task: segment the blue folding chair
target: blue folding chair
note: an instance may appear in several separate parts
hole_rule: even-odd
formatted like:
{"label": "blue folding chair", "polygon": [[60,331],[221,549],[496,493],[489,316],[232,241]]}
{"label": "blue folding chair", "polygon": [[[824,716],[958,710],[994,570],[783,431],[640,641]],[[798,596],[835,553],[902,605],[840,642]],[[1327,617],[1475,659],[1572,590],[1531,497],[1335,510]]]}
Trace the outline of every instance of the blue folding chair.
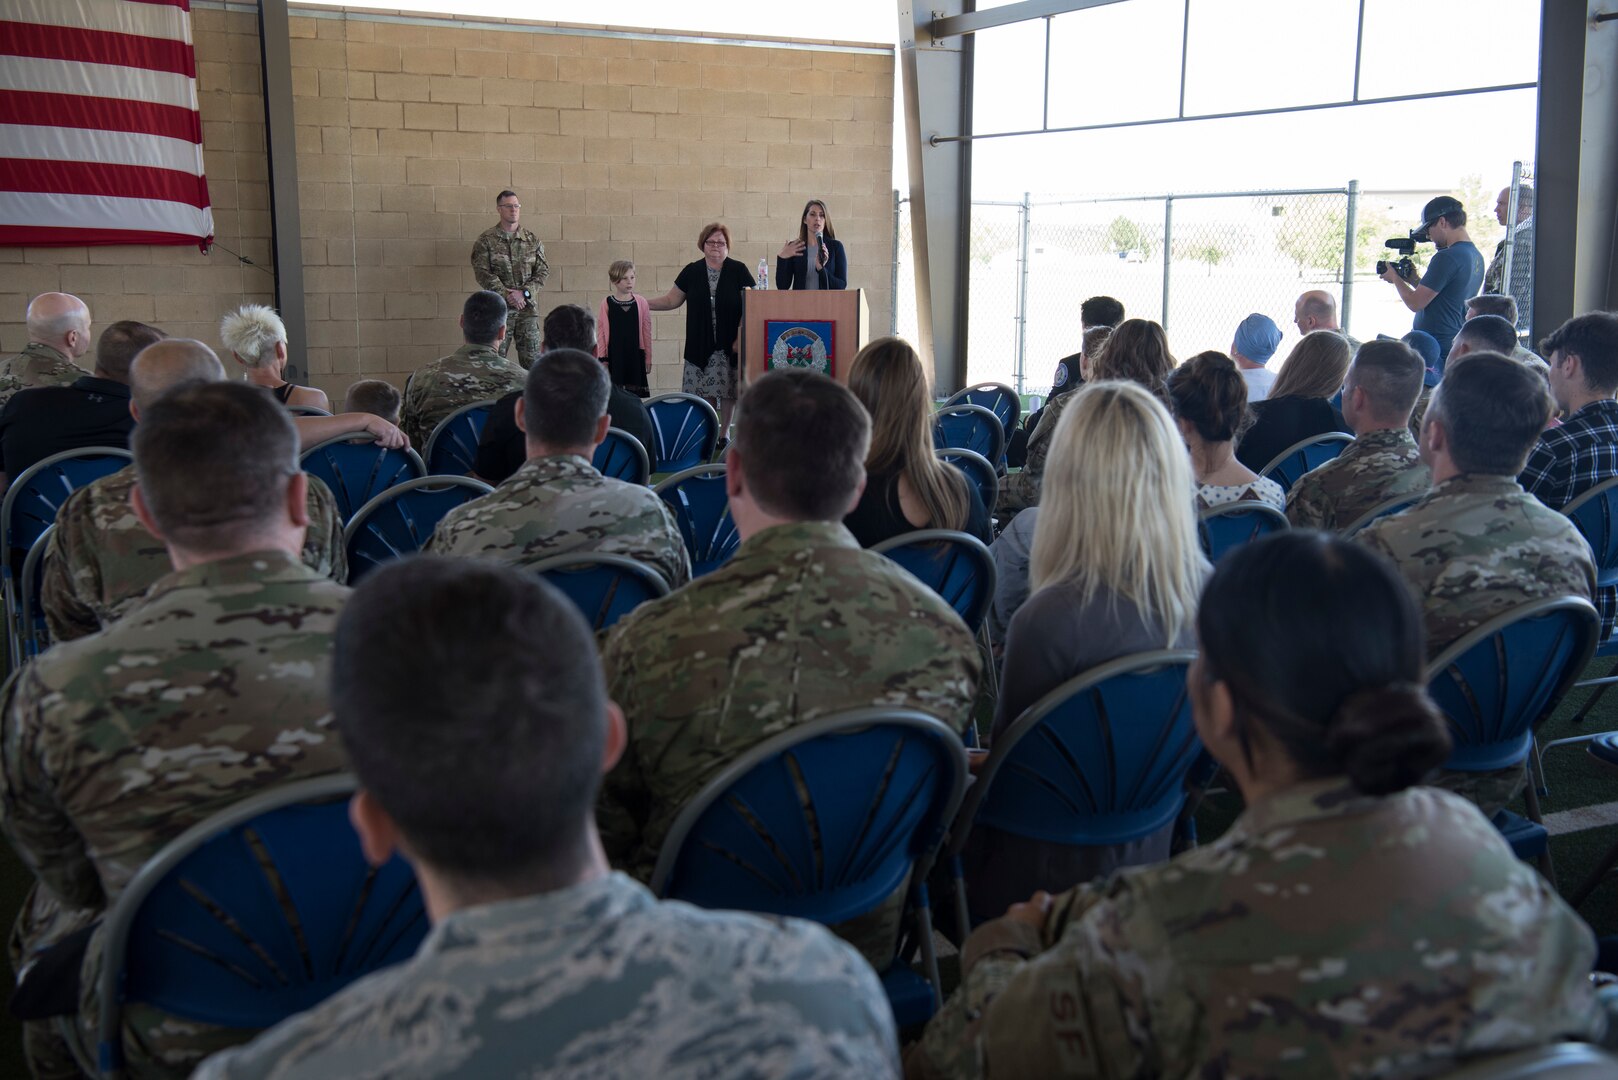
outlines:
{"label": "blue folding chair", "polygon": [[478,445],[491,408],[497,403],[492,399],[474,403],[458,408],[438,424],[430,435],[423,455],[429,474],[441,476],[463,476],[474,472]]}
{"label": "blue folding chair", "polygon": [[729,511],[725,477],[726,467],[722,463],[697,466],[674,474],[655,485],[653,490],[670,506],[691,560],[693,579],[710,573],[726,562],[740,545],[740,538]]}
{"label": "blue folding chair", "polygon": [[658,473],[674,472],[692,469],[709,461],[713,455],[720,432],[719,417],[710,404],[699,396],[682,393],[669,393],[648,398],[644,403],[654,434],[656,446],[647,448],[654,458],[651,471]]}
{"label": "blue folding chair", "polygon": [[294,404],[287,403],[283,406],[294,416],[307,417],[324,417],[334,415],[330,412],[312,405]]}
{"label": "blue folding chair", "polygon": [[[1427,690],[1446,718],[1454,747],[1444,769],[1454,772],[1491,772],[1530,762],[1535,729],[1567,693],[1594,652],[1600,621],[1594,606],[1581,597],[1560,597],[1526,602],[1476,628],[1447,648],[1426,667]],[[1546,878],[1555,881],[1535,783],[1529,782],[1524,789],[1528,821],[1503,810],[1494,820],[1520,857],[1536,858]]]}
{"label": "blue folding chair", "polygon": [[940,459],[960,469],[977,489],[988,513],[993,516],[999,487],[999,479],[995,467],[989,460],[970,450],[955,448],[934,451]]}
{"label": "blue folding chair", "polygon": [[[957,924],[963,940],[971,925],[961,857],[973,828],[984,826],[1040,841],[1077,846],[1109,846],[1142,839],[1175,822],[1186,802],[1187,774],[1203,752],[1192,721],[1185,675],[1196,654],[1186,650],[1162,650],[1125,656],[1098,666],[1060,685],[1022,713],[995,741],[951,829],[947,849],[954,886]],[[1053,890],[1078,883],[1051,883]]]}
{"label": "blue folding chair", "polygon": [[[985,383],[964,388],[951,396],[944,404],[945,409],[961,404],[969,404],[989,409],[1001,423],[1002,433],[1007,439],[1016,430],[1022,416],[1022,400],[1016,392],[1004,384]],[[991,459],[1001,467],[1006,463],[1000,459]]]}
{"label": "blue folding chair", "polygon": [[1292,485],[1304,474],[1336,458],[1353,440],[1353,436],[1342,432],[1328,432],[1299,442],[1283,451],[1267,464],[1260,474],[1274,481],[1285,491],[1289,491]]}
{"label": "blue folding chair", "polygon": [[[1590,546],[1596,563],[1598,588],[1618,587],[1618,477],[1604,481],[1586,491],[1565,506],[1563,510]],[[1596,692],[1584,703],[1572,719],[1572,723],[1582,723],[1610,686],[1618,682],[1618,661],[1604,677],[1576,682],[1576,688],[1596,688]],[[1618,658],[1618,633],[1597,645],[1595,658]],[[1556,746],[1589,741],[1594,734],[1556,740],[1543,747],[1547,751]]]}
{"label": "blue folding chair", "polygon": [[303,470],[321,479],[332,491],[339,515],[346,524],[355,513],[382,492],[406,481],[428,475],[420,456],[412,449],[388,449],[372,441],[369,435],[343,435],[323,442],[305,451],[299,460]]}
{"label": "blue folding chair", "polygon": [[959,404],[942,406],[935,417],[934,436],[934,449],[967,449],[994,463],[1000,462],[1004,454],[1006,435],[1000,420],[992,410],[975,405]]}
{"label": "blue folding chair", "polygon": [[993,557],[986,545],[969,534],[950,530],[926,529],[902,534],[873,546],[871,551],[885,555],[929,587],[955,610],[973,633],[977,633],[993,600],[996,583],[996,570]]}
{"label": "blue folding chair", "polygon": [[49,644],[49,633],[41,603],[44,555],[57,526],[53,523],[36,540],[29,550],[22,569],[19,610],[20,615],[21,651],[25,659],[37,656]]}
{"label": "blue folding chair", "polygon": [[1445,1073],[1446,1080],[1607,1080],[1618,1075],[1618,1057],[1590,1044],[1566,1042],[1536,1047],[1470,1061],[1466,1065]]}
{"label": "blue folding chair", "polygon": [[428,930],[428,919],[410,866],[397,856],[380,868],[369,867],[347,818],[347,801],[355,786],[351,776],[333,775],[279,787],[247,799],[187,830],[144,865],[124,890],[106,919],[100,981],[99,1054],[102,1075],[120,1075],[123,1063],[122,1012],[127,1003],[142,1003],[192,1022],[252,1029],[265,1028],[316,1005],[359,977],[412,957]]}
{"label": "blue folding chair", "polygon": [[343,536],[348,566],[348,582],[352,585],[382,564],[420,551],[431,537],[438,524],[451,510],[493,491],[490,485],[469,476],[423,476],[398,484],[381,492],[359,509],[345,526]]}
{"label": "blue folding chair", "polygon": [[592,465],[604,476],[639,485],[646,485],[650,475],[650,463],[647,451],[633,435],[617,427],[609,427],[605,440],[597,446],[593,456]]}
{"label": "blue folding chair", "polygon": [[900,950],[882,979],[901,1029],[924,1022],[939,1006],[939,983],[926,878],[966,786],[966,755],[958,737],[936,718],[912,710],[863,708],[808,720],[750,749],[717,775],[680,811],[663,842],[650,886],[656,894],[709,908],[736,909],[802,918],[832,926],[874,910],[904,888],[926,974],[925,982],[911,970]]}
{"label": "blue folding chair", "polygon": [[1267,504],[1249,500],[1224,504],[1199,512],[1197,526],[1199,543],[1210,561],[1216,562],[1235,548],[1269,534],[1287,529],[1290,523],[1283,513]]}
{"label": "blue folding chair", "polygon": [[1399,513],[1426,496],[1423,494],[1397,496],[1385,501],[1368,510],[1342,530],[1341,534],[1346,537],[1351,536],[1381,518]]}
{"label": "blue folding chair", "polygon": [[23,615],[19,609],[16,573],[37,539],[53,524],[59,508],[75,490],[132,463],[132,454],[123,448],[93,447],[62,452],[41,460],[14,478],[0,503],[0,531],[6,540],[4,558],[0,558],[0,593],[4,600],[9,656],[14,671],[21,659]]}
{"label": "blue folding chair", "polygon": [[532,565],[530,569],[563,592],[578,608],[596,632],[606,630],[641,604],[667,595],[670,591],[668,583],[656,569],[628,557],[596,552],[555,556]]}
{"label": "blue folding chair", "polygon": [[[1587,750],[1593,762],[1609,772],[1618,772],[1618,731],[1598,734],[1587,741]],[[1582,905],[1618,863],[1618,843],[1614,843],[1600,864],[1576,891],[1569,895],[1569,903],[1576,909]]]}

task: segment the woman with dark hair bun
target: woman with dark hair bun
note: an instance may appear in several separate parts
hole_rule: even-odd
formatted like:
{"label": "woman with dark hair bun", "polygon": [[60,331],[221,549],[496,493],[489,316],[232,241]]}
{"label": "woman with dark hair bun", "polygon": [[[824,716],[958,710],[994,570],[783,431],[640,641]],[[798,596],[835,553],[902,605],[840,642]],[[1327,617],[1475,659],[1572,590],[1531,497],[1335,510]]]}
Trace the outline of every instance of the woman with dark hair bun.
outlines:
{"label": "woman with dark hair bun", "polygon": [[1286,495],[1277,482],[1260,476],[1236,459],[1237,442],[1251,422],[1246,381],[1231,358],[1214,350],[1196,355],[1173,370],[1166,381],[1170,407],[1189,452],[1197,483],[1197,506],[1200,511],[1232,502],[1259,501],[1285,512]]}
{"label": "woman with dark hair bun", "polygon": [[1598,1038],[1607,1025],[1588,978],[1595,952],[1592,932],[1534,869],[1519,860],[1471,802],[1420,783],[1450,752],[1445,725],[1423,688],[1423,624],[1413,598],[1391,566],[1372,553],[1327,534],[1299,530],[1244,544],[1218,564],[1201,598],[1196,622],[1201,652],[1186,678],[1198,734],[1240,790],[1248,808],[1223,837],[1161,865],[1130,869],[1054,898],[1042,892],[977,930],[964,948],[963,984],[906,1060],[907,1076],[1438,1076],[1470,1058],[1563,1040]]}

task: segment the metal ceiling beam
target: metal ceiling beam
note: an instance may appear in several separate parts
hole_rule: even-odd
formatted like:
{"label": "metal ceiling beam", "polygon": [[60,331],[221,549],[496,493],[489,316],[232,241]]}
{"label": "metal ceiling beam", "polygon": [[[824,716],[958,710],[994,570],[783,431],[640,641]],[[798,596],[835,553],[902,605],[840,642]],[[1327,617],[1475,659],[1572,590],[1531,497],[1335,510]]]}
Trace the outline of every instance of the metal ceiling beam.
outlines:
{"label": "metal ceiling beam", "polygon": [[945,14],[935,10],[928,26],[929,37],[934,41],[967,35],[981,30],[1018,23],[1121,2],[1123,0],[1022,0],[985,11],[964,11],[958,14]]}

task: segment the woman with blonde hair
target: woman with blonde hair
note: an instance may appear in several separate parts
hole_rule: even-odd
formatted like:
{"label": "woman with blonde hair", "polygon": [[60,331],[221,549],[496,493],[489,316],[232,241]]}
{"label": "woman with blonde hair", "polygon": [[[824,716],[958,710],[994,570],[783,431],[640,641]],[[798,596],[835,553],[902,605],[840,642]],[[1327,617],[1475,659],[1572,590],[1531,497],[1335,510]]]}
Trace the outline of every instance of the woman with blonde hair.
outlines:
{"label": "woman with blonde hair", "polygon": [[977,490],[958,469],[938,459],[934,451],[932,429],[934,417],[925,370],[915,350],[900,337],[884,337],[871,342],[859,351],[850,365],[848,386],[871,415],[872,438],[866,461],[867,483],[859,502],[843,521],[864,548],[909,531],[933,528],[968,532],[987,544],[992,538],[987,511]]}
{"label": "woman with blonde hair", "polygon": [[1334,330],[1318,330],[1308,333],[1288,355],[1266,399],[1253,404],[1254,423],[1238,446],[1237,459],[1248,468],[1260,473],[1274,458],[1300,441],[1333,431],[1352,433],[1338,408],[1330,402],[1341,390],[1354,352],[1347,339]]}
{"label": "woman with blonde hair", "polygon": [[[1004,672],[993,732],[999,738],[1025,710],[1066,681],[1102,663],[1137,652],[1192,647],[1197,600],[1209,568],[1198,543],[1193,505],[1195,483],[1186,449],[1168,411],[1148,390],[1134,383],[1103,380],[1077,392],[1059,420],[1047,466],[1030,561],[1031,595],[1010,620],[1004,656]],[[1075,847],[1032,840],[984,828],[975,829],[966,851],[969,901],[977,917],[992,917],[1039,889],[1059,891],[1122,866],[1167,859],[1173,824],[1144,839],[1112,847]]]}
{"label": "woman with blonde hair", "polygon": [[283,321],[273,309],[264,305],[250,304],[226,315],[220,326],[220,341],[243,369],[246,381],[269,390],[284,406],[310,406],[330,412],[328,396],[320,389],[292,384],[283,378],[283,371],[288,361],[287,336]]}
{"label": "woman with blonde hair", "polygon": [[1084,377],[1088,380],[1128,380],[1144,386],[1162,401],[1166,401],[1165,382],[1177,363],[1169,349],[1164,329],[1158,322],[1142,319],[1128,319],[1115,328],[1095,357],[1091,359]]}

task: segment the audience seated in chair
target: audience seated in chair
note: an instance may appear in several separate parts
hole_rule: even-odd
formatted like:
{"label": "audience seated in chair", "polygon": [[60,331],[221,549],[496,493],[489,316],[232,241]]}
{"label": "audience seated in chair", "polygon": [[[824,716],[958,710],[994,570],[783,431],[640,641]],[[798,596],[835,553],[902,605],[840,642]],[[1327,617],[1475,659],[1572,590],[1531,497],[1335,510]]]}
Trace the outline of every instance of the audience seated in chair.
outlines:
{"label": "audience seated in chair", "polygon": [[977,488],[959,469],[938,459],[933,448],[933,410],[923,365],[911,345],[899,337],[884,337],[861,348],[849,366],[848,386],[871,416],[871,447],[865,462],[866,484],[857,504],[843,522],[862,547],[870,547],[904,533],[920,529],[946,529],[969,533],[987,544],[993,540],[987,509]]}
{"label": "audience seated in chair", "polygon": [[438,424],[461,407],[496,398],[523,386],[524,369],[501,355],[498,349],[506,334],[506,302],[498,293],[486,290],[472,293],[465,301],[459,323],[465,343],[455,352],[416,369],[407,380],[403,396],[401,425],[413,448],[424,454],[431,435]]}
{"label": "audience seated in chair", "polygon": [[[1081,353],[1069,359],[1078,366],[1071,378],[1074,383],[1059,394],[1054,391],[1044,407],[1031,416],[1024,425],[1028,434],[1025,446],[1025,457],[1020,471],[1008,474],[1002,487],[995,513],[1004,516],[1038,505],[1046,459],[1050,449],[1050,440],[1063,409],[1071,402],[1073,394],[1090,378],[1095,358],[1105,346],[1112,333],[1111,326],[1097,326],[1084,330]],[[1060,371],[1072,370],[1065,359]]]}
{"label": "audience seated in chair", "polygon": [[[603,649],[609,689],[628,717],[629,743],[623,759],[607,778],[599,821],[613,863],[647,879],[669,826],[684,804],[735,757],[775,733],[830,712],[875,705],[920,709],[960,731],[966,729],[980,674],[980,657],[971,633],[944,601],[887,557],[861,549],[841,522],[860,496],[870,435],[868,415],[848,389],[817,373],[773,371],[753,382],[738,405],[735,435],[726,460],[729,507],[743,542],[725,565],[664,599],[645,604],[617,624]],[[848,933],[868,959],[885,966],[892,957],[903,888],[864,926]]]}
{"label": "audience seated in chair", "polygon": [[367,978],[237,1050],[213,1058],[196,1074],[199,1080],[370,1075],[417,1078],[574,1077],[892,1077],[898,1072],[892,1015],[876,976],[854,951],[814,924],[659,902],[643,886],[609,869],[591,816],[601,777],[625,748],[624,716],[606,697],[591,634],[568,600],[536,578],[497,564],[416,558],[382,568],[360,586],[339,625],[333,665],[333,709],[360,786],[350,813],[367,855],[378,864],[398,850],[413,862],[434,929],[413,960]]}
{"label": "audience seated in chair", "polygon": [[[1541,343],[1550,364],[1549,384],[1557,409],[1565,415],[1562,424],[1542,432],[1518,478],[1524,489],[1553,510],[1560,510],[1589,489],[1618,475],[1618,386],[1618,313],[1595,312],[1571,318]],[[1601,641],[1610,638],[1618,611],[1618,588],[1598,588],[1595,602],[1602,617]],[[1463,325],[1462,336],[1483,317]]]}
{"label": "audience seated in chair", "polygon": [[1167,405],[1166,379],[1178,362],[1169,349],[1165,331],[1158,322],[1141,319],[1130,319],[1117,326],[1107,338],[1090,364],[1087,381],[1118,380],[1133,381],[1145,387]]}
{"label": "audience seated in chair", "polygon": [[1254,312],[1244,318],[1236,329],[1230,350],[1230,357],[1243,380],[1247,403],[1254,404],[1268,397],[1277,376],[1276,371],[1266,367],[1282,340],[1282,333],[1274,321],[1264,314]]}
{"label": "audience seated in chair", "polygon": [[[76,490],[59,509],[55,528],[45,553],[41,602],[52,637],[58,642],[76,639],[105,628],[135,605],[155,581],[172,571],[164,545],[130,509],[130,493],[137,483],[138,471],[133,464]],[[220,382],[227,377],[218,359],[206,345],[183,339],[169,339],[145,348],[132,363],[130,414],[136,420],[173,386],[190,381]],[[302,562],[317,574],[341,583],[348,576],[341,522],[332,492],[319,479],[308,477],[305,511],[308,521],[302,543]],[[305,441],[372,427],[379,438],[403,441],[397,429],[374,417],[293,418],[294,426]]]}
{"label": "audience seated in chair", "polygon": [[442,519],[423,551],[430,554],[493,558],[526,566],[560,555],[598,552],[629,557],[653,567],[675,588],[690,579],[690,560],[670,509],[650,488],[603,476],[591,463],[595,448],[606,436],[611,417],[605,412],[611,384],[605,367],[594,356],[574,348],[543,352],[526,373],[526,385],[515,416],[519,428],[526,433],[528,462],[489,494],[452,510]]}
{"label": "audience seated in chair", "polygon": [[67,293],[44,293],[34,298],[27,307],[25,318],[29,342],[20,353],[0,361],[0,406],[4,406],[15,393],[25,388],[48,386],[65,386],[90,373],[75,362],[91,348],[91,316],[88,308],[80,298]]}
{"label": "audience seated in chair", "polygon": [[[399,423],[402,400],[402,392],[391,383],[380,379],[367,379],[354,382],[347,388],[342,413],[369,413],[396,425]],[[426,450],[424,445],[418,452]]]}
{"label": "audience seated in chair", "polygon": [[[1073,398],[1055,432],[1047,475],[1051,482],[1039,510],[1031,561],[1031,595],[1010,620],[994,733],[997,738],[1028,708],[1066,681],[1102,663],[1137,652],[1189,647],[1196,602],[1209,566],[1198,545],[1192,501],[1194,483],[1182,442],[1166,410],[1144,389],[1128,382],[1092,382]],[[968,896],[975,910],[997,912],[1038,888],[1067,888],[1117,868],[1167,858],[1173,825],[1152,837],[1117,848],[1079,848],[1016,837],[988,827],[975,827],[963,857]],[[1237,402],[1243,401],[1241,380],[1226,358]],[[998,783],[1016,783],[1020,777],[1006,773]]]}
{"label": "audience seated in chair", "polygon": [[279,314],[266,305],[250,304],[226,315],[220,326],[220,341],[245,372],[246,380],[269,391],[284,405],[312,407],[329,413],[330,405],[327,395],[317,388],[292,384],[282,377],[288,360],[287,333]]}
{"label": "audience seated in chair", "polygon": [[[19,675],[4,706],[0,794],[5,834],[38,881],[13,933],[14,962],[26,963],[102,914],[147,859],[180,834],[236,800],[281,782],[338,771],[347,763],[330,723],[326,671],[332,632],[347,590],[298,561],[308,523],[306,477],[297,466],[297,433],[287,412],[259,389],[239,384],[191,381],[152,401],[139,400],[142,418],[133,435],[136,481],[128,509],[166,549],[173,570],[108,630],[45,652]],[[133,1003],[126,1011],[126,1051],[139,1075],[183,1077],[207,1052],[245,1040],[246,1034],[170,1019],[151,1007]],[[62,942],[83,949],[83,966],[40,964],[65,976],[79,970],[84,993],[79,1060],[96,1039],[94,992],[101,954],[98,934]],[[39,1075],[57,1075],[63,1048],[37,1020],[27,1026],[28,1048]],[[149,347],[136,361],[137,375],[154,353],[167,362],[182,351],[217,365],[201,344],[173,338]]]}
{"label": "audience seated in chair", "polygon": [[[1589,546],[1570,520],[1525,492],[1516,479],[1551,412],[1551,402],[1544,381],[1521,363],[1493,353],[1473,353],[1451,366],[1433,396],[1422,427],[1421,455],[1431,469],[1433,485],[1429,494],[1402,513],[1376,521],[1355,534],[1354,539],[1391,560],[1422,606],[1430,659],[1472,629],[1526,601],[1561,596],[1594,597],[1596,572]],[[1438,782],[1473,799],[1490,816],[1517,795],[1524,777],[1521,765],[1491,772],[1442,774]]]}
{"label": "audience seated in chair", "polygon": [[1588,980],[1595,947],[1591,932],[1531,866],[1521,863],[1478,809],[1445,791],[1414,785],[1450,751],[1445,727],[1424,691],[1421,616],[1393,570],[1357,547],[1319,532],[1275,534],[1239,548],[1217,566],[1198,607],[1200,657],[1187,677],[1197,731],[1243,795],[1247,809],[1223,837],[1160,866],[1132,868],[1054,898],[1043,891],[975,932],[963,949],[963,984],[906,1057],[907,1077],[918,1078],[1093,1076],[1434,1076],[1459,1059],[1567,1039],[1598,1039],[1608,1024]]}
{"label": "audience seated in chair", "polygon": [[[515,421],[516,403],[523,393],[519,389],[500,398],[491,407],[480,437],[474,473],[492,484],[498,485],[518,470],[526,459],[526,437]],[[561,349],[577,349],[594,355],[597,350],[595,317],[581,306],[568,304],[556,307],[547,314],[541,326],[541,353]],[[621,387],[611,386],[606,411],[613,425],[639,440],[655,464],[656,442],[650,418],[640,397]]]}
{"label": "audience seated in chair", "polygon": [[135,356],[147,346],[166,337],[161,330],[139,322],[119,321],[108,326],[97,341],[95,371],[63,386],[41,386],[18,391],[0,411],[0,490],[35,464],[57,453],[92,447],[126,448],[133,421],[130,410],[129,370]]}
{"label": "audience seated in chair", "polygon": [[1299,442],[1332,431],[1350,431],[1342,415],[1330,400],[1340,392],[1353,352],[1346,338],[1334,331],[1317,330],[1306,335],[1290,352],[1265,400],[1253,404],[1254,421],[1237,448],[1237,459],[1250,469],[1261,473],[1275,457]]}
{"label": "audience seated in chair", "polygon": [[1196,482],[1195,501],[1198,511],[1237,502],[1259,502],[1284,511],[1286,496],[1277,482],[1260,476],[1236,459],[1236,446],[1253,415],[1247,405],[1249,385],[1230,357],[1215,351],[1199,353],[1176,368],[1167,379],[1170,409],[1189,453]]}
{"label": "audience seated in chair", "polygon": [[[1509,295],[1483,293],[1466,300],[1465,315],[1467,321],[1484,314],[1493,314],[1506,320],[1515,330],[1519,323],[1519,311],[1516,299]],[[1519,340],[1514,343],[1508,355],[1526,364],[1548,378],[1548,364],[1546,360],[1521,344]]]}
{"label": "audience seated in chair", "polygon": [[[1058,360],[1052,376],[1051,390],[1045,402],[1046,407],[1081,387],[1089,377],[1087,373],[1095,355],[1095,348],[1106,339],[1105,333],[1096,339],[1092,348],[1090,333],[1095,330],[1110,330],[1124,321],[1125,310],[1121,302],[1110,296],[1091,296],[1080,304],[1080,351]],[[1020,468],[1025,464],[1032,434],[1037,430],[1044,409],[1040,408],[1025,416],[1021,428],[1014,434],[1008,433],[1007,461],[1011,467]]]}
{"label": "audience seated in chair", "polygon": [[[1379,340],[1363,344],[1352,359],[1344,384],[1342,414],[1357,437],[1336,458],[1300,477],[1287,494],[1286,513],[1293,527],[1341,531],[1381,504],[1400,496],[1416,497],[1428,491],[1432,477],[1408,428],[1409,414],[1422,388],[1424,368],[1419,355],[1399,341]],[[1458,336],[1451,362],[1460,354],[1463,339]]]}

